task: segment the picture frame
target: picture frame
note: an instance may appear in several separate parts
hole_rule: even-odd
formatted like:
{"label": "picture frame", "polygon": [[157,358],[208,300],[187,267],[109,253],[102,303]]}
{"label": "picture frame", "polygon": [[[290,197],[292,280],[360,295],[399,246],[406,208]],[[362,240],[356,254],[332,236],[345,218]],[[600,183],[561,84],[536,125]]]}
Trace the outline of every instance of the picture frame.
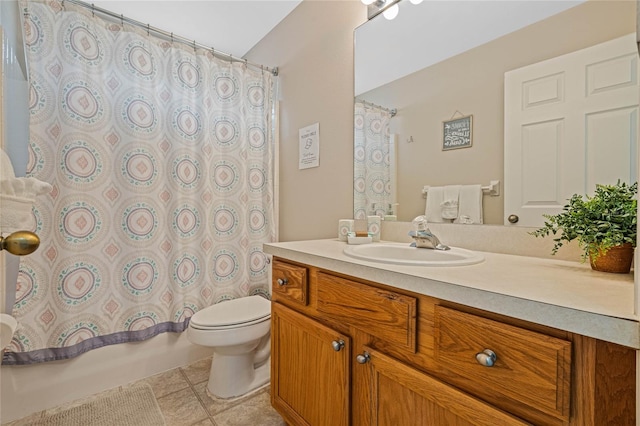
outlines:
{"label": "picture frame", "polygon": [[443,151],[463,148],[468,148],[472,146],[473,117],[472,115],[468,115],[448,120],[443,122],[443,134],[442,149]]}

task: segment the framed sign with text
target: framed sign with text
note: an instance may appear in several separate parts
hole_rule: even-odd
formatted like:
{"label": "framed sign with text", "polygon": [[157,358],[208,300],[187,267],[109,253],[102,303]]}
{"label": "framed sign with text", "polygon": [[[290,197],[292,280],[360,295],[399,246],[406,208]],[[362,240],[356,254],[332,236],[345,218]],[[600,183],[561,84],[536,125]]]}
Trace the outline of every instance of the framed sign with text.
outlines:
{"label": "framed sign with text", "polygon": [[443,150],[449,150],[461,148],[467,148],[472,146],[472,115],[468,115],[443,122]]}

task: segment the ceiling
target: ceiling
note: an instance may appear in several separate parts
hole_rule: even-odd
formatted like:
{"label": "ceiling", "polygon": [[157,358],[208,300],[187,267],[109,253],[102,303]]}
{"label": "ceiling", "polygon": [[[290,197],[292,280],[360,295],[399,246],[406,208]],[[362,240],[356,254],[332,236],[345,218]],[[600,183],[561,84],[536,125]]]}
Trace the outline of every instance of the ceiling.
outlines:
{"label": "ceiling", "polygon": [[99,7],[174,34],[238,57],[242,57],[296,7],[303,0],[129,0],[84,0]]}

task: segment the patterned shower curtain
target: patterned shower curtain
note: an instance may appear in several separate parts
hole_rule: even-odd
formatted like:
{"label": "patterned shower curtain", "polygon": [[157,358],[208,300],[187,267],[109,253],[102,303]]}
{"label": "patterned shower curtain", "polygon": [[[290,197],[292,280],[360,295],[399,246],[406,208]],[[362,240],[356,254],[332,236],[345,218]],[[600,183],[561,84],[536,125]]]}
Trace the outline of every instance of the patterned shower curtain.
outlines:
{"label": "patterned shower curtain", "polygon": [[30,148],[29,175],[53,184],[53,192],[41,198],[32,211],[42,246],[32,255],[23,257],[13,313],[21,327],[4,355],[3,364],[24,364],[69,358],[104,345],[147,339],[159,333],[184,331],[192,313],[220,301],[256,294],[267,296],[267,262],[261,244],[275,240],[272,113],[274,80],[269,72],[251,70],[244,64],[214,58],[211,52],[152,37],[141,29],[106,21],[84,9],[53,1],[41,2],[29,1],[25,5],[25,24],[30,74]]}
{"label": "patterned shower curtain", "polygon": [[389,110],[365,102],[357,101],[355,105],[354,118],[354,213],[354,219],[365,219],[369,215],[385,215],[393,202],[389,124],[391,117]]}

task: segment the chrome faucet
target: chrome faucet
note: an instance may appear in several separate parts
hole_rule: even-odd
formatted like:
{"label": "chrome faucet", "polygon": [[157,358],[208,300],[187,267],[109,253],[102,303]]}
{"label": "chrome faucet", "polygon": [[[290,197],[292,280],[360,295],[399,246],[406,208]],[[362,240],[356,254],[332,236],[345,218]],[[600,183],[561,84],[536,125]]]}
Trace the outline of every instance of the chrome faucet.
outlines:
{"label": "chrome faucet", "polygon": [[414,240],[410,247],[433,249],[438,250],[450,250],[450,247],[441,243],[438,237],[433,234],[427,226],[427,221],[425,216],[417,216],[412,222],[417,230],[410,231],[409,234]]}
{"label": "chrome faucet", "polygon": [[412,247],[421,248],[425,248],[439,250],[450,250],[450,247],[441,243],[438,237],[436,236],[427,228],[426,230],[422,231],[412,231],[408,234],[415,240],[411,245]]}

